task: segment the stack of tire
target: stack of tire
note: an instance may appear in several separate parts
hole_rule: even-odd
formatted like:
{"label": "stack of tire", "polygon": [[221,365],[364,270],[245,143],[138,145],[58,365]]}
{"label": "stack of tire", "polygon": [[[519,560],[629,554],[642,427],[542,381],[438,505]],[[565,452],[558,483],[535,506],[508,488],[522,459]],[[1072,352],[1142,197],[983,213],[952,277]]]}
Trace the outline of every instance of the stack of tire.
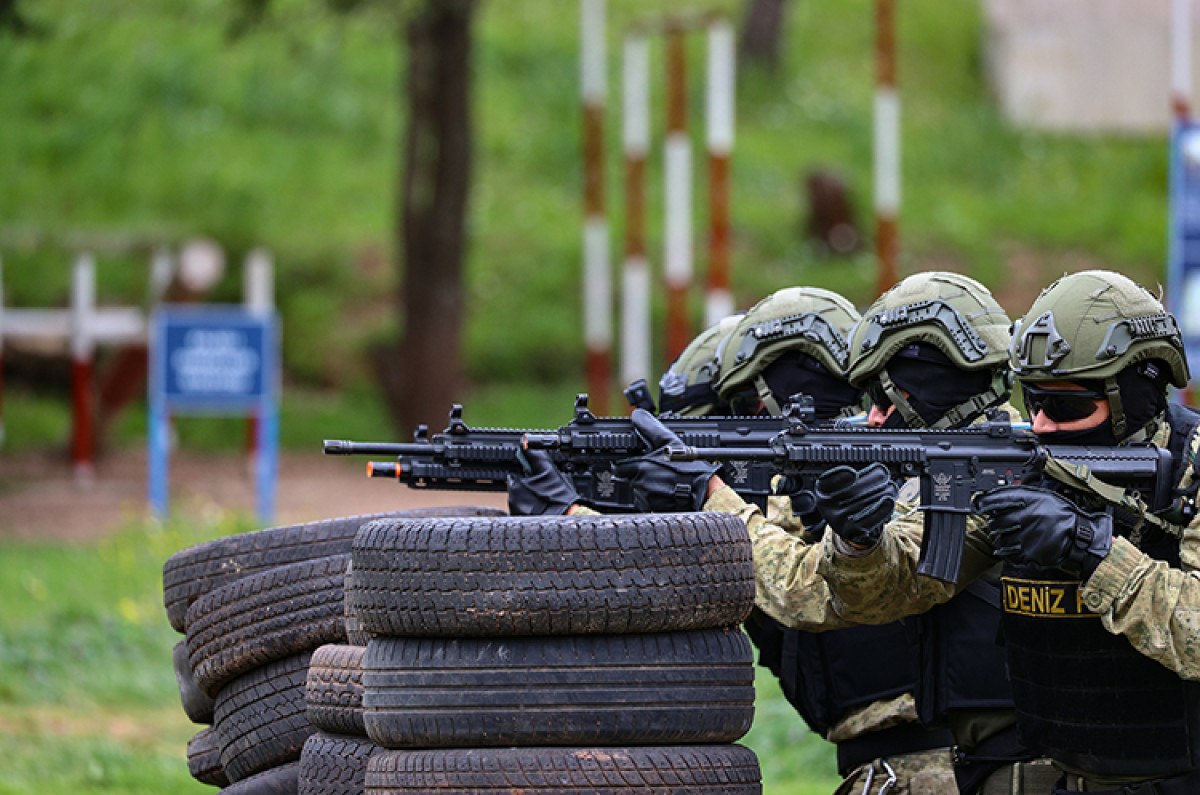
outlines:
{"label": "stack of tire", "polygon": [[184,711],[193,722],[205,726],[188,743],[188,765],[194,778],[238,795],[281,795],[298,792],[300,754],[305,740],[317,730],[308,719],[305,689],[312,652],[327,643],[346,643],[344,579],[354,538],[361,527],[372,520],[501,513],[490,509],[439,508],[347,517],[273,528],[216,540],[180,551],[165,562],[163,575],[164,603],[170,624],[186,637],[174,650],[174,665]]}
{"label": "stack of tire", "polygon": [[754,587],[749,541],[740,520],[720,514],[380,519],[364,525],[353,544],[351,581],[345,590],[352,620],[370,637],[365,650],[343,645],[320,648],[309,673],[308,712],[324,731],[309,739],[300,762],[300,792],[306,795],[391,795],[434,791],[447,795],[522,793],[557,795],[633,793],[731,795],[761,792],[761,773],[754,753],[733,743],[748,731],[753,717],[753,663],[750,643],[738,627],[753,605]]}

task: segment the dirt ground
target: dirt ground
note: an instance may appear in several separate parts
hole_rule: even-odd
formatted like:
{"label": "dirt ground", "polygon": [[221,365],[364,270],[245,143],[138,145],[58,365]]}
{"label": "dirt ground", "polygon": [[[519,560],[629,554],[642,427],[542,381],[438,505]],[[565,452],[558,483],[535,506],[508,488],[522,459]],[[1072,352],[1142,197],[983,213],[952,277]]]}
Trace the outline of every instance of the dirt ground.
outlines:
{"label": "dirt ground", "polygon": [[[98,463],[90,486],[77,486],[71,469],[60,453],[14,454],[0,452],[0,539],[85,541],[105,536],[134,519],[147,515],[147,477],[145,449],[112,452]],[[329,517],[427,506],[480,505],[504,508],[504,493],[475,493],[415,490],[381,480],[369,480],[364,473],[364,460],[339,460],[312,454],[285,453],[280,458],[276,524],[316,520]],[[256,508],[255,486],[245,456],[205,455],[184,452],[172,456],[170,467],[171,509],[193,515],[234,510],[253,515]]]}

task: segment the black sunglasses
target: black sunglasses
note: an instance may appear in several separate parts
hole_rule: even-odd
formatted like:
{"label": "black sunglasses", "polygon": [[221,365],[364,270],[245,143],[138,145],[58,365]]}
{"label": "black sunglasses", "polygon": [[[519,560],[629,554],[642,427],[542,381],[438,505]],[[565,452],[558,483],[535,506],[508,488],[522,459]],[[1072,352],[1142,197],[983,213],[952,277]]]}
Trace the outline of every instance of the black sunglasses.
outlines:
{"label": "black sunglasses", "polygon": [[1021,384],[1027,410],[1031,418],[1040,411],[1053,422],[1069,422],[1081,420],[1091,416],[1099,409],[1098,401],[1107,399],[1103,392],[1095,390],[1047,390],[1033,385]]}

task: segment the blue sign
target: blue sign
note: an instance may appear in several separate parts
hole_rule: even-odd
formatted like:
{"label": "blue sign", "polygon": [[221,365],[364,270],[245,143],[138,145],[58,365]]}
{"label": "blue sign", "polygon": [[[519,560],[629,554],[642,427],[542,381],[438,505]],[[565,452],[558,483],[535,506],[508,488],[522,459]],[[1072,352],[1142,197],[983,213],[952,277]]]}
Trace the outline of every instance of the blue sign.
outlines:
{"label": "blue sign", "polygon": [[1194,377],[1200,376],[1200,124],[1175,123],[1172,133],[1168,271],[1168,303],[1179,324],[1186,349],[1189,367]]}
{"label": "blue sign", "polygon": [[169,310],[160,315],[164,398],[169,409],[211,410],[221,412],[239,412],[255,407],[265,396],[268,385],[266,366],[271,356],[267,348],[270,338],[270,322],[244,313],[219,310],[204,312]]}
{"label": "blue sign", "polygon": [[150,501],[156,515],[165,516],[168,508],[169,418],[172,414],[243,415],[256,418],[256,474],[259,518],[267,523],[273,522],[275,486],[278,455],[278,338],[274,313],[251,313],[239,307],[169,306],[157,311],[152,321],[150,380],[149,477]]}

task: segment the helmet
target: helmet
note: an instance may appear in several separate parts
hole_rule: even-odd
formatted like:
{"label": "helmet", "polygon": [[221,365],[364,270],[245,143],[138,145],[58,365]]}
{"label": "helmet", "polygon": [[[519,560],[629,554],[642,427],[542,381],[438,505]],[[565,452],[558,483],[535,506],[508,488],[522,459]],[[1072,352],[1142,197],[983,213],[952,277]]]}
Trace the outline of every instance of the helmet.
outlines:
{"label": "helmet", "polygon": [[1024,317],[1015,323],[1008,361],[1017,377],[1026,383],[1066,380],[1102,380],[1109,399],[1114,432],[1119,439],[1125,435],[1125,418],[1116,376],[1130,366],[1151,359],[1163,362],[1168,380],[1177,387],[1187,386],[1189,374],[1182,338],[1176,320],[1150,292],[1122,274],[1093,269],[1064,276],[1043,290]]}
{"label": "helmet", "polygon": [[808,354],[830,373],[844,379],[850,353],[848,334],[859,319],[858,312],[846,298],[827,290],[808,287],[793,287],[780,290],[763,299],[743,316],[727,341],[716,381],[716,392],[727,401],[742,391],[755,390],[773,414],[781,413],[778,398],[772,394],[762,377],[763,372],[783,354],[793,352]]}
{"label": "helmet", "polygon": [[699,334],[683,351],[659,380],[660,393],[659,410],[665,413],[672,413],[682,416],[702,416],[723,411],[724,407],[714,388],[713,382],[718,372],[718,356],[720,347],[737,325],[741,317],[740,313],[725,318]]}
{"label": "helmet", "polygon": [[[877,299],[868,309],[853,331],[851,343],[852,359],[848,373],[851,383],[864,388],[874,380],[881,381],[884,390],[911,427],[956,427],[1008,396],[1012,379],[1007,367],[1010,319],[986,287],[974,279],[955,273],[934,271],[915,274],[904,279]],[[982,391],[947,412],[934,423],[925,423],[888,377],[887,364],[897,355],[904,356],[919,343],[936,348],[955,368],[966,371],[993,371],[994,375]]]}

